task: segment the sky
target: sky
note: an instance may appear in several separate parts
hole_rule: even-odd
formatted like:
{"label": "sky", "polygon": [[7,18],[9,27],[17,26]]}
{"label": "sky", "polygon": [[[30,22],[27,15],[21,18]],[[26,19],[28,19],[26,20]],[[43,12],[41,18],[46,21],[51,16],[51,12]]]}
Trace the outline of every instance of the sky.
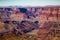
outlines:
{"label": "sky", "polygon": [[60,0],[0,0],[0,6],[40,6],[53,5],[60,5]]}

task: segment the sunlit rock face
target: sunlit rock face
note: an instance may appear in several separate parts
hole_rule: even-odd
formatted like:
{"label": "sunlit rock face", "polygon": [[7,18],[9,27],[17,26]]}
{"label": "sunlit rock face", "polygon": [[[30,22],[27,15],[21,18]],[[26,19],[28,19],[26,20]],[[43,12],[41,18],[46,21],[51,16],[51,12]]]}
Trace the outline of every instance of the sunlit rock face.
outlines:
{"label": "sunlit rock face", "polygon": [[21,21],[25,19],[24,16],[24,14],[22,13],[18,13],[16,14],[12,14],[10,15],[11,21]]}

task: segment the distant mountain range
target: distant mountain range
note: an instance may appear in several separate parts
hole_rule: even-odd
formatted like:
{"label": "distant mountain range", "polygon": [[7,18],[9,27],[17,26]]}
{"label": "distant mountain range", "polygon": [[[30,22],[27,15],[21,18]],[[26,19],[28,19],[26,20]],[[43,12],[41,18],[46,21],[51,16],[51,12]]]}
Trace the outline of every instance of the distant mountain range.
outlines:
{"label": "distant mountain range", "polygon": [[4,8],[2,7],[9,8],[16,7],[17,8],[21,8],[32,7],[60,7],[60,5],[48,5],[44,6],[0,6],[0,7]]}

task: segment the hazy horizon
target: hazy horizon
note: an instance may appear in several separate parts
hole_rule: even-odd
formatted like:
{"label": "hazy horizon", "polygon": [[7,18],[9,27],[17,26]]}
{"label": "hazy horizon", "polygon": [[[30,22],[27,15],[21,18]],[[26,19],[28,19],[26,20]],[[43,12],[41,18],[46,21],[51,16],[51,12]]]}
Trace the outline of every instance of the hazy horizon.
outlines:
{"label": "hazy horizon", "polygon": [[34,1],[30,0],[0,0],[0,6],[40,6],[53,5],[60,5],[60,0],[32,0]]}

